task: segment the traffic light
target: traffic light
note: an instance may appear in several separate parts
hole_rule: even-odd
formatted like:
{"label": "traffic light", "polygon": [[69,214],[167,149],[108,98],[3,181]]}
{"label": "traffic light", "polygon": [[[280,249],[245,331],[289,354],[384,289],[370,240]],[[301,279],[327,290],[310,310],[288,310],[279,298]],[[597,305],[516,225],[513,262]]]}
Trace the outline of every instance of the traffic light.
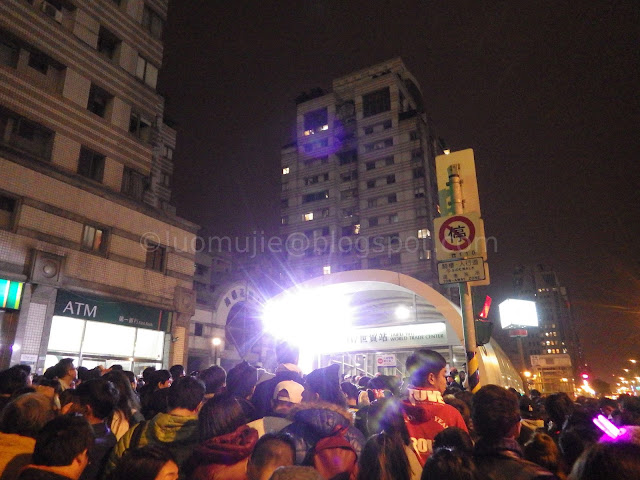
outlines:
{"label": "traffic light", "polygon": [[482,309],[475,320],[476,342],[479,347],[489,342],[491,337],[493,327],[493,323],[488,320],[488,316],[491,303],[491,297],[487,296]]}

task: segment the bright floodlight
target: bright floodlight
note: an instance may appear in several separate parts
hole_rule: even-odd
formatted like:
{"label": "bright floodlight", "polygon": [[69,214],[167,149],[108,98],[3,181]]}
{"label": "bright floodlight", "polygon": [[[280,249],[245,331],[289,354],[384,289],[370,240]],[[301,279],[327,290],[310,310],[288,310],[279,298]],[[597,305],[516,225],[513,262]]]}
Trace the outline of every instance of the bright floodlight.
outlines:
{"label": "bright floodlight", "polygon": [[212,339],[212,342],[213,346],[219,346],[221,343],[222,342],[220,338],[216,337]]}
{"label": "bright floodlight", "polygon": [[405,320],[409,318],[410,316],[411,311],[407,307],[403,305],[399,305],[395,310],[395,315],[397,319],[401,320]]}
{"label": "bright floodlight", "polygon": [[536,308],[536,303],[532,301],[517,299],[509,299],[504,301],[499,305],[499,309],[502,328],[533,327],[538,327],[538,320]]}
{"label": "bright floodlight", "polygon": [[314,289],[288,292],[268,302],[263,312],[263,318],[265,330],[277,338],[289,341],[296,344],[305,349],[318,353],[323,352],[323,347],[334,339],[337,333],[349,330],[351,326],[351,309],[349,305],[349,300],[339,289],[328,287],[322,287]]}

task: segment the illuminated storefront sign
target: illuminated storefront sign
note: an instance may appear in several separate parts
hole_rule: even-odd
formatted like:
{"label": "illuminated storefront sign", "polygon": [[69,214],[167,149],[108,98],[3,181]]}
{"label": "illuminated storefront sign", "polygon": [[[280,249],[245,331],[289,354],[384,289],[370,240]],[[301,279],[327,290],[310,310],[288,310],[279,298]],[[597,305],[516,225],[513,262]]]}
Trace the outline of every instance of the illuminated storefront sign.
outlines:
{"label": "illuminated storefront sign", "polygon": [[0,279],[0,308],[18,310],[20,307],[21,297],[24,283],[2,279]]}
{"label": "illuminated storefront sign", "polygon": [[57,294],[54,315],[59,316],[114,324],[162,331],[166,332],[170,331],[172,312],[145,306],[110,300],[99,297],[59,290]]}
{"label": "illuminated storefront sign", "polygon": [[379,351],[393,349],[401,349],[418,348],[428,346],[439,346],[448,344],[446,326],[444,322],[429,323],[385,326],[387,327],[362,328],[354,329],[344,336],[336,335],[336,342],[332,342],[323,350],[327,352]]}

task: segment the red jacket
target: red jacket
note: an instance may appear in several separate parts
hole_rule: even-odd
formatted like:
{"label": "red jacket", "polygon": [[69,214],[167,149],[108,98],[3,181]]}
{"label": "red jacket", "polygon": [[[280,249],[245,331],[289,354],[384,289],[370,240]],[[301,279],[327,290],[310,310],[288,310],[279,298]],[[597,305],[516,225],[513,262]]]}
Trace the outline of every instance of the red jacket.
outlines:
{"label": "red jacket", "polygon": [[438,433],[449,427],[458,427],[468,432],[467,426],[458,410],[445,403],[440,392],[430,388],[413,388],[408,389],[408,399],[404,400],[403,407],[405,423],[411,439],[413,449],[416,453],[420,462],[423,466],[433,449],[432,444],[435,437]]}

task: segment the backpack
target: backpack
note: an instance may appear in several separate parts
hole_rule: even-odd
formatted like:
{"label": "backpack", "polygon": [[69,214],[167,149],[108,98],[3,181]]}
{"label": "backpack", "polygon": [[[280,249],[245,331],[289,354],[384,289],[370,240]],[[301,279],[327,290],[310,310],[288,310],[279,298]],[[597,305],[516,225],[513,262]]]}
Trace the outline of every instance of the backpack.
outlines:
{"label": "backpack", "polygon": [[355,480],[357,473],[357,454],[353,447],[345,436],[347,428],[343,428],[338,430],[330,436],[322,438],[309,450],[302,464],[312,466],[326,479],[331,480]]}

